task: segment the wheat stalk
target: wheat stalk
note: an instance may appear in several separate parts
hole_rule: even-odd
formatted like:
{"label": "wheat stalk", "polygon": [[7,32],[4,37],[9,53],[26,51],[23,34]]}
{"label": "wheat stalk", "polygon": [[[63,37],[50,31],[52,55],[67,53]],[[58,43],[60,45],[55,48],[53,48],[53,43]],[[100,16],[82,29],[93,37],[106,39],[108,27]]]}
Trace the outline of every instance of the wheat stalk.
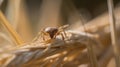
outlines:
{"label": "wheat stalk", "polygon": [[[29,66],[31,67],[33,66],[38,67],[42,65],[44,66],[48,65],[46,66],[51,66],[53,67],[64,64],[65,63],[69,62],[75,59],[78,53],[79,53],[84,49],[86,48],[86,45],[93,44],[99,46],[97,45],[101,45],[90,35],[89,36],[87,35],[86,37],[85,33],[81,33],[73,31],[69,31],[69,34],[67,31],[67,35],[68,37],[65,41],[60,38],[62,37],[58,37],[58,39],[56,39],[52,42],[47,44],[48,43],[41,43],[37,41],[33,43],[28,44],[25,46],[20,47],[13,50],[9,52],[7,52],[11,57],[6,60],[9,60],[9,62],[5,62],[5,64],[3,61],[3,65],[0,66],[13,67],[16,65],[19,67],[20,66],[25,67]],[[90,39],[89,43],[90,44],[86,43],[86,38],[89,38]],[[73,52],[71,54],[71,51],[75,51]],[[67,59],[65,61],[65,58],[69,58]],[[54,56],[51,58],[49,57]],[[57,59],[56,57],[57,54]],[[45,58],[50,58],[48,59]],[[27,46],[28,45],[30,46]]]}

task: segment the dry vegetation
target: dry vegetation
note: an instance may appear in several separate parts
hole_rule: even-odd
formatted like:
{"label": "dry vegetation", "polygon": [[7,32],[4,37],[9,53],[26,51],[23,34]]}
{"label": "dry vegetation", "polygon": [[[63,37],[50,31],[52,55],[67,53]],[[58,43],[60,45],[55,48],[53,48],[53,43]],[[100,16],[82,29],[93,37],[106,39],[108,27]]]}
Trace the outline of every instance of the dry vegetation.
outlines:
{"label": "dry vegetation", "polygon": [[[119,50],[115,49],[119,46],[120,40],[120,22],[120,1],[118,0],[114,0],[115,9],[114,7],[113,9],[115,17],[115,19],[113,26],[115,24],[115,29],[116,30],[109,30],[113,28],[114,28],[114,27],[111,28],[112,24],[111,26],[109,18],[110,16],[112,20],[113,19],[111,15],[109,15],[109,14],[111,10],[110,4],[108,7],[107,5],[107,1],[103,0],[94,1],[84,0],[78,1],[80,0],[3,0],[3,2],[1,6],[0,17],[0,67],[119,67],[120,62],[119,57]],[[64,40],[61,35],[57,35],[55,39],[50,39],[49,36],[45,35],[38,34],[36,33],[40,32],[40,34],[42,29],[48,27],[59,27],[66,24],[67,24],[71,25],[66,29],[65,28],[66,36],[63,33]],[[111,37],[111,33],[116,33],[114,39],[114,34],[112,34],[112,40]],[[41,39],[44,35],[46,40]],[[116,42],[115,46],[112,44]],[[109,11],[107,10],[108,8],[109,6]],[[116,46],[117,43],[117,47]]]}

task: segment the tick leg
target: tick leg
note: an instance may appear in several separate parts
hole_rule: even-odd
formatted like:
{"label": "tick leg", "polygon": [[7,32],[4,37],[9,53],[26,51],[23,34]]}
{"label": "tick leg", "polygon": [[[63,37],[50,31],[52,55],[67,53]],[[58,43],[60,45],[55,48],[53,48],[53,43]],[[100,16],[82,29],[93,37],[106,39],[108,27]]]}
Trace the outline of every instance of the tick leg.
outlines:
{"label": "tick leg", "polygon": [[41,31],[42,35],[41,35],[44,42],[45,40],[45,36],[48,35],[48,34],[43,31]]}
{"label": "tick leg", "polygon": [[66,43],[65,38],[63,35],[63,33],[60,33],[61,37],[62,35],[62,41],[63,39],[64,43]]}
{"label": "tick leg", "polygon": [[65,31],[63,30],[64,35],[67,39],[67,35]]}
{"label": "tick leg", "polygon": [[63,37],[63,33],[59,34],[61,35],[63,40],[65,40],[64,35]]}
{"label": "tick leg", "polygon": [[42,37],[43,41],[45,41],[45,38],[43,34]]}
{"label": "tick leg", "polygon": [[61,34],[60,33],[60,31],[59,31],[54,35],[53,39],[55,39],[57,35]]}
{"label": "tick leg", "polygon": [[54,35],[53,39],[55,39],[57,35]]}

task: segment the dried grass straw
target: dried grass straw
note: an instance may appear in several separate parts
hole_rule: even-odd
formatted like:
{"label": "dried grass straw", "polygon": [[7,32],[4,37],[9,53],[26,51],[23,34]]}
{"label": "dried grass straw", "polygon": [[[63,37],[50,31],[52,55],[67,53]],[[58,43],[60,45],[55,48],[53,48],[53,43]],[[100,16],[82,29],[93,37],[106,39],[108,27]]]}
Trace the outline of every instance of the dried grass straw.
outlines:
{"label": "dried grass straw", "polygon": [[[62,37],[59,37],[52,42],[50,43],[41,43],[37,41],[33,43],[30,43],[25,46],[20,47],[8,52],[7,51],[8,56],[1,60],[1,67],[3,66],[8,67],[13,67],[17,65],[19,67],[42,67],[40,66],[45,67],[59,67],[61,66],[66,67],[64,66],[74,67],[69,65],[75,65],[79,66],[81,61],[77,62],[74,60],[80,55],[82,51],[86,49],[86,45],[94,44],[92,45],[97,48],[98,48],[99,45],[100,47],[100,43],[95,39],[93,35],[89,34],[88,33],[86,37],[86,34],[84,32],[70,31],[68,31],[67,34],[67,39],[66,37],[64,42],[61,38]],[[86,42],[86,38],[90,39],[89,40],[89,44],[87,43]],[[4,61],[5,58],[7,62]],[[68,64],[71,63],[73,64]],[[30,46],[27,46],[28,45]]]}

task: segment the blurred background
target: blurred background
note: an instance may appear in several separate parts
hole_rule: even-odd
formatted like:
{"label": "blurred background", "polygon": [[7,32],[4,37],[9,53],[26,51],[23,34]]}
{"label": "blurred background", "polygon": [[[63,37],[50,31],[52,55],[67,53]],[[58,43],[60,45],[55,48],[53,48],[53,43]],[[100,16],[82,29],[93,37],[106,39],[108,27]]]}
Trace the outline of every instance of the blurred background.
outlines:
{"label": "blurred background", "polygon": [[[81,25],[82,27],[84,22],[84,24],[91,22],[95,19],[98,18],[95,22],[100,22],[101,20],[100,18],[105,16],[108,12],[107,0],[3,0],[1,7],[2,12],[4,13],[7,19],[14,28],[20,35],[25,42],[30,42],[37,34],[40,30],[46,27],[58,27],[67,24],[71,25],[69,29],[78,30],[78,29]],[[4,27],[0,23],[0,44],[1,50],[7,48],[15,46],[15,44],[13,41],[13,40]],[[120,19],[120,0],[114,0],[114,4],[116,12],[117,17],[117,21],[119,21]],[[108,19],[107,21],[102,19],[104,22],[108,22]],[[111,65],[107,67],[115,67]],[[105,19],[107,19],[106,16]]]}
{"label": "blurred background", "polygon": [[[78,27],[80,26],[82,22],[86,23],[92,20],[102,14],[103,14],[108,11],[107,2],[107,0],[4,0],[3,4],[2,4],[1,8],[8,20],[17,31],[18,32],[19,32],[23,39],[27,40],[25,41],[30,41],[38,32],[42,28],[44,28],[50,26],[61,26],[65,24],[70,24],[72,28],[73,27]],[[115,7],[119,7],[120,3],[120,1],[118,0],[114,0],[114,3]]]}

